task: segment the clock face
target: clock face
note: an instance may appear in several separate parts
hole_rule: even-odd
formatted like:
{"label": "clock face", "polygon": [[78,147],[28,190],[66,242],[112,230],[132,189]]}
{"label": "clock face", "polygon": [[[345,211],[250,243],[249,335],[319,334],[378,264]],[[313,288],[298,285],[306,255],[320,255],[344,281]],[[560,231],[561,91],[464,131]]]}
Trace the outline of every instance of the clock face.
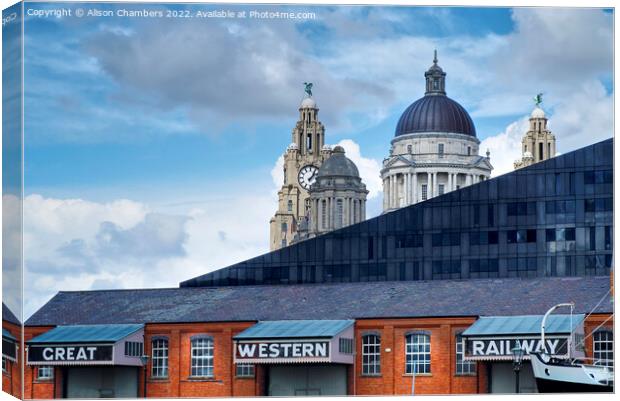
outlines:
{"label": "clock face", "polygon": [[306,165],[299,171],[298,176],[298,180],[300,184],[304,189],[308,190],[313,183],[315,182],[316,176],[318,172],[318,168],[312,165]]}

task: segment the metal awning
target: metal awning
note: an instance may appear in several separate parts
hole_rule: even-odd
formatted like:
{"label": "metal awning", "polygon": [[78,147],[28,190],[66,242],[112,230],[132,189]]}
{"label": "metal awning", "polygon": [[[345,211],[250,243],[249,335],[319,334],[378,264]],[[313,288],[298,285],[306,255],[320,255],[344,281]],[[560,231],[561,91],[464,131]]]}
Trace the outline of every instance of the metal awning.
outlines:
{"label": "metal awning", "polygon": [[[522,316],[499,316],[481,317],[471,326],[462,333],[466,360],[512,360],[512,349],[517,345],[524,350],[524,358],[529,360],[529,354],[535,352],[541,352],[543,345],[540,340],[541,331],[542,315],[526,315]],[[545,346],[548,352],[558,358],[568,358],[571,353],[575,356],[581,351],[574,348],[576,341],[573,339],[583,335],[583,327],[585,315],[581,314],[567,315],[548,315],[545,331]]]}
{"label": "metal awning", "polygon": [[29,344],[70,343],[114,343],[139,330],[143,329],[144,325],[140,324],[108,324],[104,325],[85,325],[59,326],[26,342]]}
{"label": "metal awning", "polygon": [[[481,317],[471,326],[463,332],[463,336],[512,335],[522,334],[520,335],[535,334],[539,336],[543,315],[526,315],[524,316],[503,316]],[[551,334],[571,333],[585,318],[585,314],[580,314],[572,315],[572,327],[571,324],[571,315],[561,315],[550,315],[547,320],[546,333]]]}
{"label": "metal awning", "polygon": [[353,364],[353,334],[354,320],[289,320],[287,321],[262,321],[240,333],[234,337],[235,345],[234,362],[239,363],[340,363]]}
{"label": "metal awning", "polygon": [[27,346],[27,364],[32,365],[111,365],[142,366],[143,343],[144,329],[144,324],[104,324],[100,325],[85,325],[59,326],[26,342]]}
{"label": "metal awning", "polygon": [[354,320],[284,320],[280,321],[262,321],[233,337],[236,340],[245,340],[285,338],[331,338],[354,324]]}
{"label": "metal awning", "polygon": [[16,342],[17,340],[7,329],[3,328],[2,331],[2,335],[3,339],[7,339]]}

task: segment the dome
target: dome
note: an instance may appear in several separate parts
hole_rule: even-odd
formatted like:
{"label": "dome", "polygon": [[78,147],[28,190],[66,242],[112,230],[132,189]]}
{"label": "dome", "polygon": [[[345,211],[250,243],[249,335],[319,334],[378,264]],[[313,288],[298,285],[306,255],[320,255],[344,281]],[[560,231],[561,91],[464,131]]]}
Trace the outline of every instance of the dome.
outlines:
{"label": "dome", "polygon": [[474,124],[471,118],[465,109],[457,102],[444,95],[428,94],[413,103],[404,111],[399,120],[395,132],[395,136],[398,136],[415,133],[442,132],[462,134],[476,137],[476,132]]}
{"label": "dome", "polygon": [[545,114],[543,110],[541,108],[537,107],[535,107],[531,114],[531,118],[545,118]]}
{"label": "dome", "polygon": [[322,164],[317,175],[317,178],[331,176],[340,176],[359,177],[359,172],[355,164],[345,156],[345,150],[340,146],[336,146],[332,151],[332,155]]}
{"label": "dome", "polygon": [[305,97],[301,103],[300,108],[316,108],[316,102],[310,97]]}

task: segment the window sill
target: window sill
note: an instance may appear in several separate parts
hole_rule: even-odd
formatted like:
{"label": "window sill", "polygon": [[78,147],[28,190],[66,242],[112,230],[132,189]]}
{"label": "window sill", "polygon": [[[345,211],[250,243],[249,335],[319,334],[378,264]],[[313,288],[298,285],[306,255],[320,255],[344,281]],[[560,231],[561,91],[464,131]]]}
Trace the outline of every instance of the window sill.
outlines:
{"label": "window sill", "polygon": [[[416,373],[415,376],[418,377],[431,377],[434,375],[431,373]],[[405,377],[412,377],[413,375],[409,373],[406,373],[401,376]]]}
{"label": "window sill", "polygon": [[217,380],[213,377],[193,377],[189,376],[185,381],[194,382],[219,382],[219,380]]}
{"label": "window sill", "polygon": [[150,378],[148,379],[148,383],[170,383],[170,381],[169,377],[162,377],[160,378]]}
{"label": "window sill", "polygon": [[365,378],[382,378],[382,374],[361,374],[360,377]]}
{"label": "window sill", "polygon": [[52,378],[48,379],[35,379],[34,383],[37,384],[52,384],[54,383],[54,379]]}
{"label": "window sill", "polygon": [[251,380],[255,379],[255,376],[235,376],[235,379],[242,380]]}
{"label": "window sill", "polygon": [[454,377],[477,377],[477,373],[473,372],[475,373],[456,373],[455,372]]}

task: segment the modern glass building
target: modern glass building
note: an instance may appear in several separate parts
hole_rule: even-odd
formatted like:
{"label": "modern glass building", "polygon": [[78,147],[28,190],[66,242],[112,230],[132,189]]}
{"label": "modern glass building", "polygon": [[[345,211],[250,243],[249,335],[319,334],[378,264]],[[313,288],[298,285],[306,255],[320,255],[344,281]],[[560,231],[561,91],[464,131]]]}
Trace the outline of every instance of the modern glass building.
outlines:
{"label": "modern glass building", "polygon": [[417,204],[396,210],[348,227],[331,232],[183,282],[182,287],[340,282],[387,281],[528,277],[609,275],[612,260],[613,226],[613,138]]}

